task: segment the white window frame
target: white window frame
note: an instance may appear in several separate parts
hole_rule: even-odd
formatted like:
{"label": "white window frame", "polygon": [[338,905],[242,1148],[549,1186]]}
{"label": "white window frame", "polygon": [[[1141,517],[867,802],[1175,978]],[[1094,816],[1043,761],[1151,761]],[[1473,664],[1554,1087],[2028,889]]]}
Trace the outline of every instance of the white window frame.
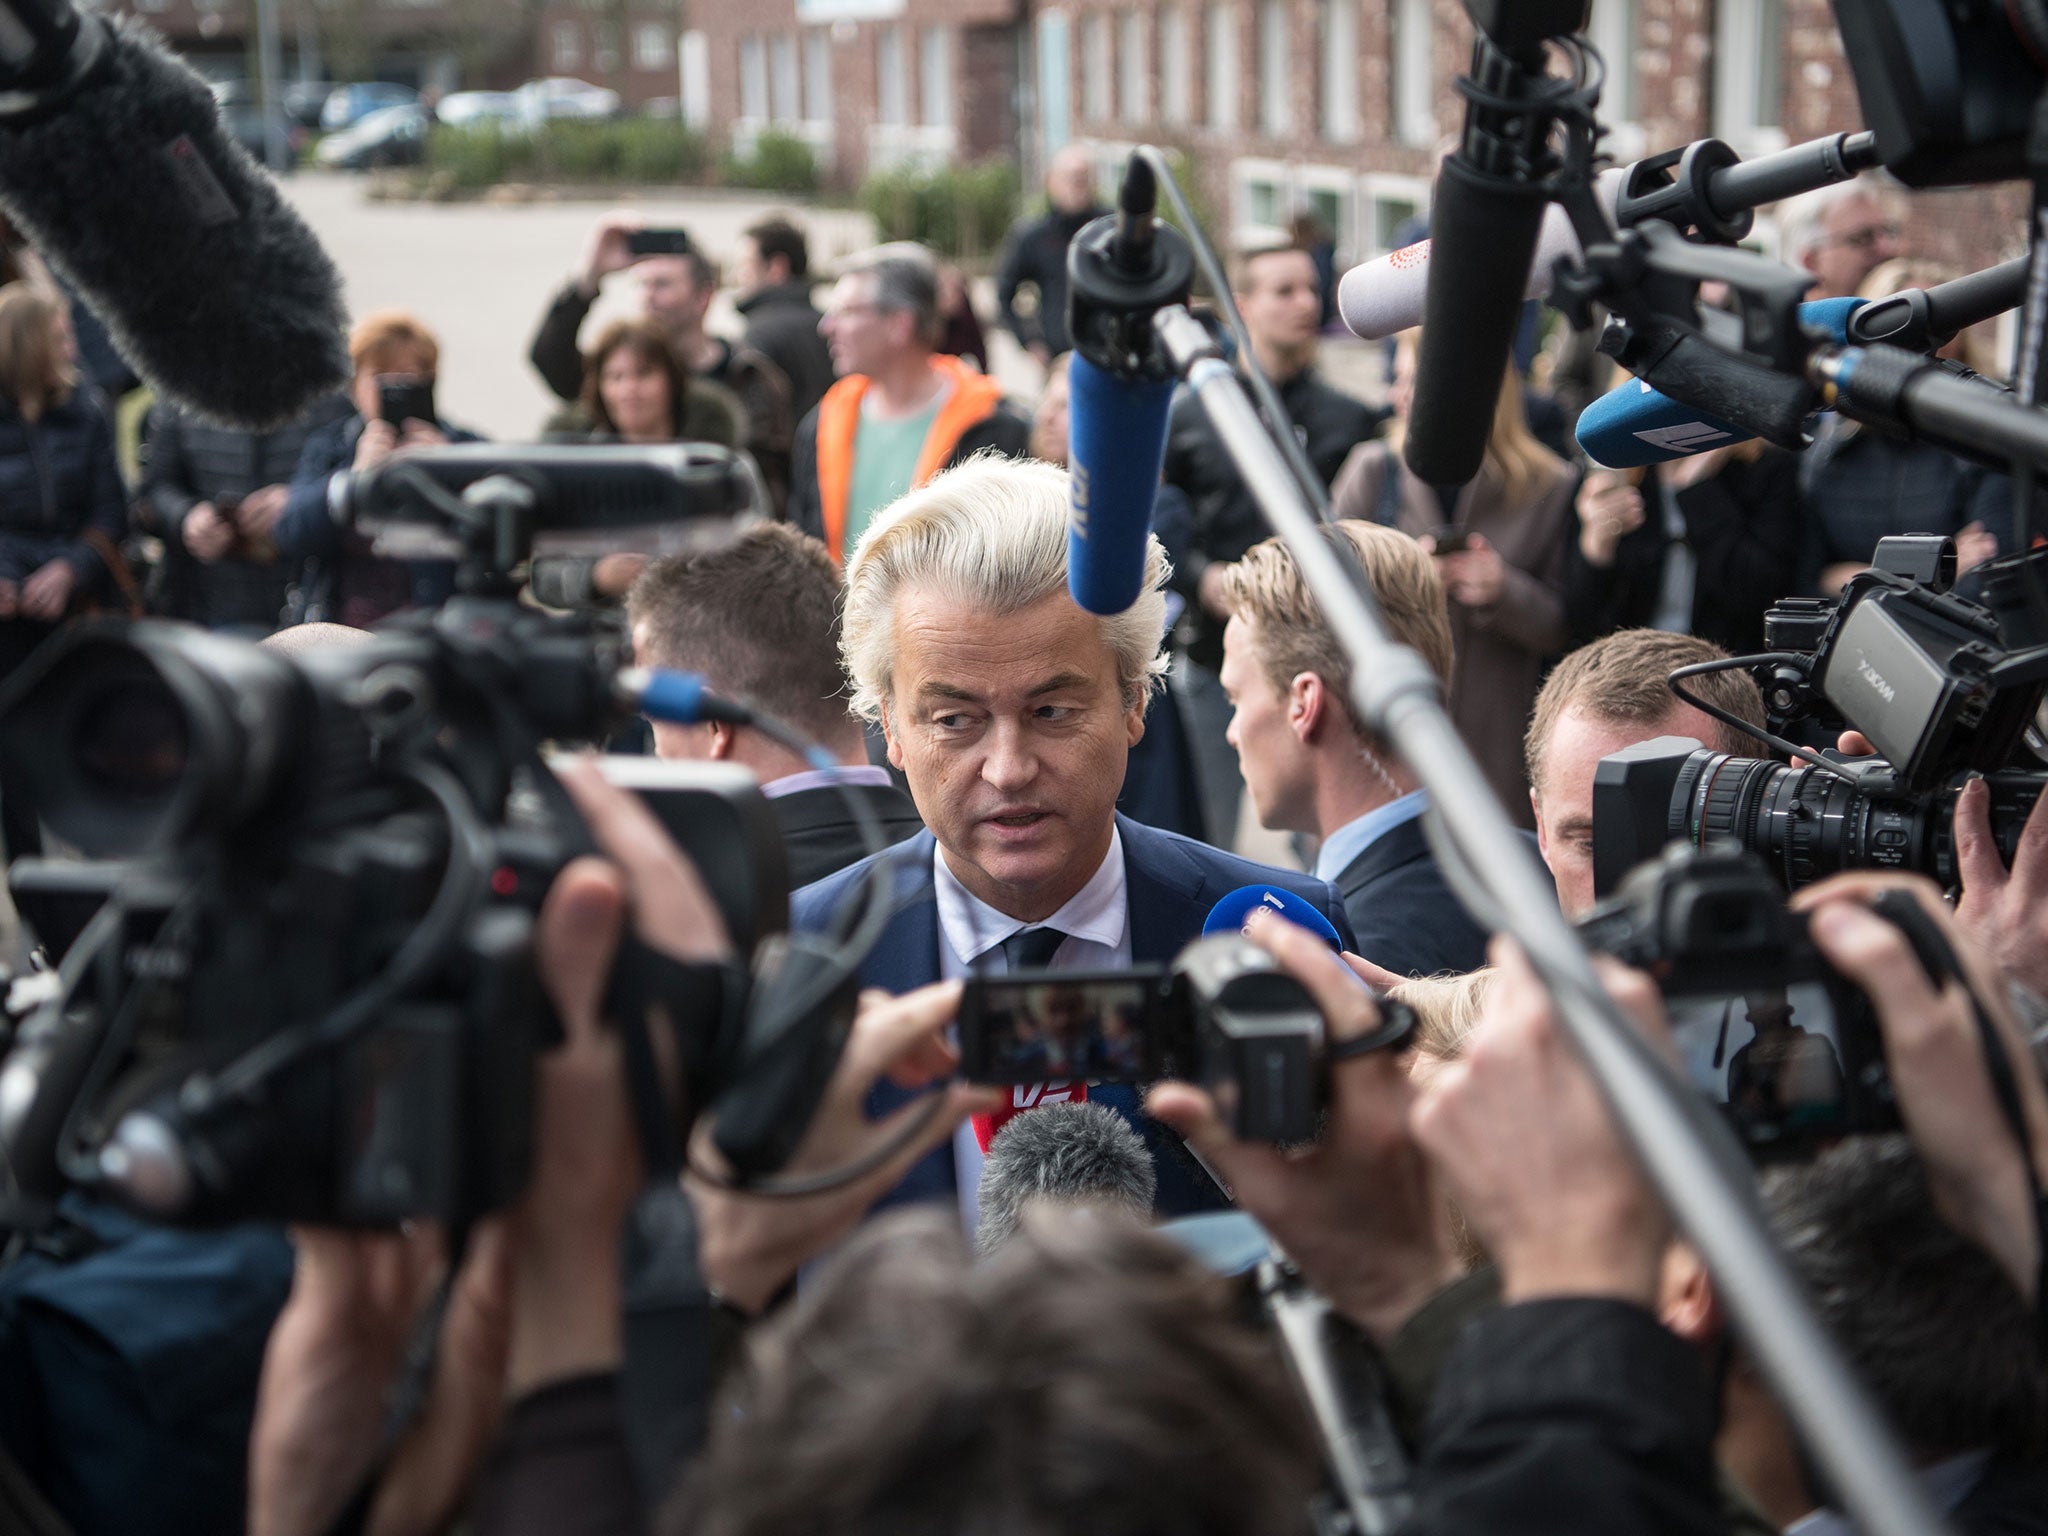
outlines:
{"label": "white window frame", "polygon": [[919,36],[919,121],[925,128],[950,129],[953,123],[955,32],[950,25],[936,24],[921,28]]}
{"label": "white window frame", "polygon": [[1151,101],[1152,63],[1150,45],[1150,18],[1145,12],[1132,7],[1120,13],[1118,24],[1118,98],[1119,120],[1130,125],[1143,125],[1151,121]]}
{"label": "white window frame", "polygon": [[1112,17],[1104,10],[1086,15],[1082,23],[1082,89],[1081,116],[1083,120],[1101,123],[1113,121],[1114,70]]}
{"label": "white window frame", "polygon": [[1355,261],[1368,261],[1386,253],[1391,248],[1380,239],[1380,208],[1387,203],[1412,204],[1416,212],[1424,216],[1428,214],[1433,188],[1428,178],[1374,173],[1359,177],[1357,253]]}
{"label": "white window frame", "polygon": [[580,68],[583,60],[583,39],[581,22],[563,19],[554,23],[550,31],[550,56],[554,70],[563,73]]}
{"label": "white window frame", "polygon": [[1172,4],[1162,8],[1158,15],[1159,48],[1160,118],[1163,123],[1175,126],[1188,125],[1192,116],[1192,40],[1188,5]]}
{"label": "white window frame", "polygon": [[1318,0],[1319,122],[1321,137],[1332,144],[1351,144],[1361,140],[1363,129],[1360,108],[1360,0]]}
{"label": "white window frame", "polygon": [[877,91],[877,122],[884,127],[909,127],[909,94],[908,67],[902,25],[891,23],[877,28],[875,39]]}
{"label": "white window frame", "polygon": [[770,119],[777,124],[792,124],[801,119],[801,79],[796,34],[781,31],[768,39],[770,105]]}
{"label": "white window frame", "polygon": [[759,33],[741,36],[739,43],[739,117],[743,122],[762,123],[768,120],[771,103],[766,41]]}
{"label": "white window frame", "polygon": [[1745,156],[1781,149],[1788,140],[1780,123],[1784,77],[1785,14],[1783,0],[1719,0],[1715,12],[1712,132]]}
{"label": "white window frame", "polygon": [[806,28],[802,38],[803,114],[807,122],[829,124],[832,120],[832,39],[829,27]]}
{"label": "white window frame", "polygon": [[1415,147],[1433,147],[1439,134],[1435,97],[1434,28],[1430,0],[1389,0],[1390,34],[1388,44],[1390,64],[1392,131],[1398,142]]}
{"label": "white window frame", "polygon": [[1214,0],[1204,11],[1205,116],[1208,128],[1218,134],[1234,134],[1239,128],[1241,97],[1240,63],[1242,36],[1239,8],[1227,0]]}
{"label": "white window frame", "polygon": [[1259,132],[1269,138],[1287,138],[1294,132],[1291,17],[1291,0],[1259,0],[1256,29]]}
{"label": "white window frame", "polygon": [[670,36],[666,25],[657,21],[637,21],[633,28],[633,56],[635,68],[646,71],[665,70],[670,68],[674,61]]}

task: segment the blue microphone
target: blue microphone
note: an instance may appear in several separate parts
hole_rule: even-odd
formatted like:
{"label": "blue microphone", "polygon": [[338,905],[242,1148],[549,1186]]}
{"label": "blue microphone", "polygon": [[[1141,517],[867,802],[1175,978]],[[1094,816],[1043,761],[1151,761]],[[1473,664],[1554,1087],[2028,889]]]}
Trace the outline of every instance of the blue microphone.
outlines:
{"label": "blue microphone", "polygon": [[1117,377],[1077,353],[1070,361],[1069,440],[1073,482],[1068,552],[1070,593],[1081,608],[1097,614],[1117,614],[1131,607],[1142,591],[1153,509],[1163,464],[1174,381]]}
{"label": "blue microphone", "polygon": [[[1588,406],[1579,419],[1574,435],[1589,458],[1607,469],[1628,469],[1657,464],[1749,439],[1758,434],[1725,418],[1672,398],[1644,379],[1627,380]],[[1801,322],[1810,329],[1823,331],[1834,344],[1847,344],[1850,316],[1865,302],[1854,297],[1805,302],[1800,308]],[[1730,370],[1752,366],[1728,358]]]}
{"label": "blue microphone", "polygon": [[1269,885],[1248,885],[1231,892],[1217,902],[1204,922],[1203,936],[1241,932],[1255,910],[1263,910],[1284,919],[1324,940],[1333,951],[1342,952],[1342,941],[1333,924],[1312,903],[1289,891]]}

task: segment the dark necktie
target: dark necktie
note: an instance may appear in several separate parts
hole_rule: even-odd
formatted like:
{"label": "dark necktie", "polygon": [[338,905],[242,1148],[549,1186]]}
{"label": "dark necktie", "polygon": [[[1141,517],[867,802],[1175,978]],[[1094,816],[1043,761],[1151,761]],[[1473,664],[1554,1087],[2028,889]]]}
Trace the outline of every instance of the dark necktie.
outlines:
{"label": "dark necktie", "polygon": [[1055,953],[1069,935],[1048,926],[1022,929],[1001,941],[1000,946],[1005,956],[1010,973],[1041,970],[1049,966]]}

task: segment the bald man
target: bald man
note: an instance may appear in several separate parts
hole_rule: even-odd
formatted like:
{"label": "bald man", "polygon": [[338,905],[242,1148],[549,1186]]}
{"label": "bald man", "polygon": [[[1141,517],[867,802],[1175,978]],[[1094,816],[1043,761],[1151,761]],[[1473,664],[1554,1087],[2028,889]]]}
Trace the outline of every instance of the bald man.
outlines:
{"label": "bald man", "polygon": [[[1044,181],[1050,207],[1040,218],[1020,221],[1010,233],[997,280],[997,296],[1003,319],[1019,342],[1044,365],[1071,346],[1066,317],[1068,245],[1083,225],[1108,211],[1096,198],[1094,165],[1084,149],[1070,144],[1053,156]],[[1015,303],[1020,290],[1033,287],[1037,302],[1032,314],[1020,313]]]}

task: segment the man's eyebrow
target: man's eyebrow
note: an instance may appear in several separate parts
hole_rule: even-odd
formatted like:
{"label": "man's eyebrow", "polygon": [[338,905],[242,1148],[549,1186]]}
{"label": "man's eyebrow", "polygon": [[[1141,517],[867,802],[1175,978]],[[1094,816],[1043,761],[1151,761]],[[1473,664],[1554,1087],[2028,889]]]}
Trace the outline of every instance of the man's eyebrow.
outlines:
{"label": "man's eyebrow", "polygon": [[978,702],[978,696],[967,690],[940,682],[926,681],[919,686],[918,693],[919,698],[935,698],[967,702]]}
{"label": "man's eyebrow", "polygon": [[1074,672],[1066,672],[1057,675],[1037,685],[1029,691],[1028,697],[1037,697],[1079,686],[1086,686],[1089,680],[1085,674]]}
{"label": "man's eyebrow", "polygon": [[1569,817],[1560,819],[1558,829],[1559,835],[1572,836],[1588,833],[1592,830],[1593,822],[1592,817]]}

